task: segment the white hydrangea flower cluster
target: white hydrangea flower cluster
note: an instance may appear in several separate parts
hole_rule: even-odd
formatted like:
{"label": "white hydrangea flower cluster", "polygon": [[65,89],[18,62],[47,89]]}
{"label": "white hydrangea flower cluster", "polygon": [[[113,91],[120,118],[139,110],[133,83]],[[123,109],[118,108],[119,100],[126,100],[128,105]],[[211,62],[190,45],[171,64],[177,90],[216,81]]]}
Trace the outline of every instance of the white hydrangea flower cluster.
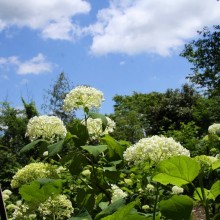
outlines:
{"label": "white hydrangea flower cluster", "polygon": [[14,175],[12,180],[11,183],[12,188],[17,188],[24,184],[30,183],[32,181],[41,178],[57,178],[57,167],[50,164],[39,162],[37,163],[31,163],[22,168],[23,169],[18,170],[16,174]]}
{"label": "white hydrangea flower cluster", "polygon": [[172,189],[172,193],[177,195],[183,193],[184,189],[180,187],[176,186],[173,186]]}
{"label": "white hydrangea flower cluster", "polygon": [[64,107],[63,105],[64,110],[68,112],[73,110],[75,109],[84,108],[82,109],[89,108],[87,109],[95,108],[99,108],[104,100],[104,96],[102,92],[92,87],[88,86],[77,86],[77,87],[70,91],[66,96],[64,100]]}
{"label": "white hydrangea flower cluster", "polygon": [[112,203],[122,198],[125,198],[128,194],[119,188],[117,185],[113,184],[111,186],[113,192],[112,195]]}
{"label": "white hydrangea flower cluster", "polygon": [[46,201],[39,206],[38,211],[43,215],[43,219],[48,219],[48,217],[54,215],[56,219],[62,220],[63,219],[70,218],[72,213],[73,213],[74,209],[73,209],[71,201],[65,196],[67,195],[59,195],[53,198],[49,197]]}
{"label": "white hydrangea flower cluster", "polygon": [[27,126],[26,136],[28,136],[29,137],[31,141],[41,138],[42,138],[52,143],[53,143],[61,139],[65,138],[67,132],[66,128],[63,123],[58,117],[52,116],[43,115],[41,116],[36,116],[30,119]]}
{"label": "white hydrangea flower cluster", "polygon": [[10,196],[12,193],[10,190],[6,189],[7,190],[2,191],[2,196],[4,201],[8,200]]}
{"label": "white hydrangea flower cluster", "polygon": [[157,163],[162,160],[166,159],[172,156],[182,155],[189,156],[190,156],[190,152],[179,143],[177,142],[172,138],[168,138],[163,136],[158,136],[156,135],[148,138],[144,138],[140,140],[135,144],[126,149],[126,150],[123,155],[125,160],[129,162],[133,162],[136,165],[140,164],[144,162],[151,161]]}
{"label": "white hydrangea flower cluster", "polygon": [[[105,129],[103,132],[102,124],[102,120],[99,118],[94,119],[92,118],[88,118],[87,121],[87,128],[91,139],[95,140],[99,138],[99,137],[113,132],[115,127],[116,126],[114,121],[108,117],[106,117],[107,121],[107,124]],[[83,124],[85,125],[85,120],[83,120],[82,123]]]}
{"label": "white hydrangea flower cluster", "polygon": [[7,207],[7,209],[12,209],[15,211],[12,214],[12,218],[9,218],[9,220],[35,220],[37,216],[35,213],[30,213],[29,206],[26,204],[18,203],[15,205],[12,204]]}
{"label": "white hydrangea flower cluster", "polygon": [[220,134],[220,124],[218,123],[214,123],[213,125],[209,126],[208,131],[210,134]]}

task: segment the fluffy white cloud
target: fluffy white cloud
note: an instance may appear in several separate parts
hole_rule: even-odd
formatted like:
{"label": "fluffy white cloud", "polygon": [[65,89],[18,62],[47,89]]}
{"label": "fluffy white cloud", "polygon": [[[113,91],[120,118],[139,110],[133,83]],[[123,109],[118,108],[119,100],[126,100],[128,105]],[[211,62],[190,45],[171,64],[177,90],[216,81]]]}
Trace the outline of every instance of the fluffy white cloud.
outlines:
{"label": "fluffy white cloud", "polygon": [[155,53],[164,56],[170,55],[174,51],[184,44],[187,40],[195,36],[197,30],[201,30],[205,26],[219,24],[220,16],[220,2],[213,0],[177,0],[134,0],[136,1],[129,0],[119,1],[115,0],[111,0],[109,8],[107,8],[100,10],[97,16],[97,22],[89,27],[93,37],[91,48],[92,53],[102,55],[100,54],[113,53],[123,53],[131,55],[141,53]]}
{"label": "fluffy white cloud", "polygon": [[[34,1],[12,0],[0,0],[0,31],[7,27],[13,26],[14,25],[20,27],[28,27],[32,29],[37,29],[43,32],[43,37],[51,38],[69,40],[74,33],[75,28],[72,22],[72,17],[77,14],[88,13],[90,10],[90,4],[84,0],[38,0]],[[54,34],[56,35],[54,38]]]}
{"label": "fluffy white cloud", "polygon": [[54,64],[48,62],[43,54],[39,53],[37,56],[32,58],[32,59],[22,62],[20,61],[18,57],[14,56],[8,57],[0,57],[0,67],[5,68],[15,67],[17,74],[23,75],[28,74],[39,74],[49,72],[51,72],[53,68]]}

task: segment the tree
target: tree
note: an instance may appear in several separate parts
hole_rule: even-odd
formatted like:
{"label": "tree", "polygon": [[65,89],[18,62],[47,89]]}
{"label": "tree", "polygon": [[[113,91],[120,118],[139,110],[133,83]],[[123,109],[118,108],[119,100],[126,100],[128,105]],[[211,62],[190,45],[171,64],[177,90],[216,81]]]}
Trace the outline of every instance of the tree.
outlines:
{"label": "tree", "polygon": [[44,98],[45,100],[45,104],[42,105],[42,109],[47,113],[50,115],[52,115],[56,116],[60,118],[66,123],[70,122],[75,115],[73,112],[69,113],[64,112],[63,107],[63,101],[66,95],[70,90],[71,86],[71,83],[67,77],[64,72],[61,72],[58,77],[57,79],[51,87],[50,89],[46,90],[46,94]]}
{"label": "tree", "polygon": [[220,25],[215,25],[217,26],[213,26],[213,30],[206,27],[201,31],[198,31],[199,37],[197,40],[194,40],[190,43],[185,45],[185,49],[183,51],[180,55],[186,58],[189,62],[193,64],[192,71],[194,72],[188,76],[189,79],[200,87],[203,88],[207,88],[208,94],[213,95],[217,94],[220,90]]}
{"label": "tree", "polygon": [[169,89],[164,93],[160,93],[154,92],[147,94],[143,94],[134,92],[132,96],[116,96],[112,99],[115,101],[114,112],[111,116],[115,121],[117,125],[115,132],[113,134],[116,139],[125,139],[133,143],[146,136],[159,134],[164,132],[168,130],[172,127],[172,129],[180,129],[182,121],[184,124],[194,120],[193,115],[193,108],[197,106],[197,101],[200,96],[192,87],[187,84],[184,84],[181,89]]}

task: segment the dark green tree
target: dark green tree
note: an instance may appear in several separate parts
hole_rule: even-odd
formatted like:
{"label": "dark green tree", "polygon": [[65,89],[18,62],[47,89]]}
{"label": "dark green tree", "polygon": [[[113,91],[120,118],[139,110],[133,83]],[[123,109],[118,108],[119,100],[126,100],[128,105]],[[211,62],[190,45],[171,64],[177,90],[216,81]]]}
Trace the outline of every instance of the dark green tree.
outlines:
{"label": "dark green tree", "polygon": [[164,132],[170,129],[171,126],[174,129],[180,129],[182,123],[186,123],[190,122],[194,120],[193,116],[193,112],[194,106],[196,109],[197,101],[201,96],[195,91],[195,89],[187,84],[184,84],[181,89],[169,89],[164,93],[160,93],[154,92],[147,94],[143,94],[134,92],[132,96],[120,96],[116,95],[113,99],[115,102],[114,108],[114,112],[111,116],[115,121],[117,125],[115,132],[113,134],[116,139],[125,139],[131,142],[135,142],[141,138],[146,136],[159,134]]}
{"label": "dark green tree", "polygon": [[46,94],[44,97],[45,102],[42,106],[42,108],[47,114],[56,116],[60,118],[66,123],[70,122],[75,115],[74,112],[68,113],[64,112],[63,107],[63,101],[66,95],[70,90],[72,86],[72,84],[64,72],[61,72],[58,76],[57,80],[55,81],[53,85],[51,85],[50,89],[46,90]]}
{"label": "dark green tree", "polygon": [[191,68],[193,72],[188,77],[192,82],[198,85],[198,87],[207,89],[208,95],[214,95],[219,93],[220,89],[220,25],[216,25],[212,27],[214,28],[209,28],[205,27],[202,31],[198,31],[199,37],[198,39],[194,40],[188,44],[186,44],[184,49],[180,55],[184,57],[191,63],[192,63],[193,67]]}

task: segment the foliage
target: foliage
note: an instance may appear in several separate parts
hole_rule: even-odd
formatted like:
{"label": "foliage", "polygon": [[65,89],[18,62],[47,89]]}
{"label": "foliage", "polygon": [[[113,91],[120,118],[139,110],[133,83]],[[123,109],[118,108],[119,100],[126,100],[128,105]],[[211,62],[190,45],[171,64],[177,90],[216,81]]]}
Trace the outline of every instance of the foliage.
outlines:
{"label": "foliage", "polygon": [[187,77],[192,81],[192,82],[205,89],[207,89],[207,92],[212,95],[217,94],[220,90],[220,80],[219,76],[220,68],[220,25],[216,25],[212,28],[204,27],[203,31],[198,31],[199,37],[198,39],[194,40],[188,44],[185,45],[185,48],[181,54],[184,57],[193,65],[192,69],[193,73]]}
{"label": "foliage", "polygon": [[[190,157],[189,151],[171,138],[160,136],[145,137],[134,145],[122,140],[119,141],[107,134],[111,130],[106,130],[108,123],[107,116],[92,112],[93,106],[80,103],[84,111],[84,118],[71,121],[66,127],[66,136],[52,143],[39,136],[21,149],[21,155],[27,154],[34,151],[38,157],[26,166],[20,169],[13,178],[19,180],[17,199],[22,199],[19,206],[13,200],[7,199],[6,207],[12,219],[22,219],[45,218],[49,220],[62,219],[104,219],[108,220],[119,219],[146,219],[150,220],[163,219],[169,219],[174,220],[179,219],[190,220],[194,204],[201,204],[206,210],[206,219],[216,218],[219,212],[220,178],[219,174],[220,164],[218,148],[213,156],[201,155]],[[193,122],[181,124],[181,133],[172,133],[181,138],[185,135],[193,140],[193,135],[197,136],[197,128]],[[89,131],[88,120],[97,118],[103,125],[99,127],[101,131],[95,140],[90,136],[94,134]],[[178,92],[168,91],[167,96],[173,96],[175,103],[185,100],[179,97]],[[207,135],[210,147],[213,140],[211,135],[215,135],[215,141],[220,141],[218,132]],[[185,108],[175,112],[175,116],[180,112],[192,112],[184,103]],[[131,152],[132,157],[138,156],[135,161],[127,159],[126,152]],[[161,104],[167,103],[166,97],[159,95]],[[47,129],[54,133],[53,124],[49,124]],[[173,122],[174,127],[179,126]],[[41,129],[37,125],[35,129]],[[191,136],[188,132],[194,132]],[[155,160],[154,155],[159,157]],[[140,147],[141,152],[137,152]],[[177,100],[174,98],[178,95]]]}

